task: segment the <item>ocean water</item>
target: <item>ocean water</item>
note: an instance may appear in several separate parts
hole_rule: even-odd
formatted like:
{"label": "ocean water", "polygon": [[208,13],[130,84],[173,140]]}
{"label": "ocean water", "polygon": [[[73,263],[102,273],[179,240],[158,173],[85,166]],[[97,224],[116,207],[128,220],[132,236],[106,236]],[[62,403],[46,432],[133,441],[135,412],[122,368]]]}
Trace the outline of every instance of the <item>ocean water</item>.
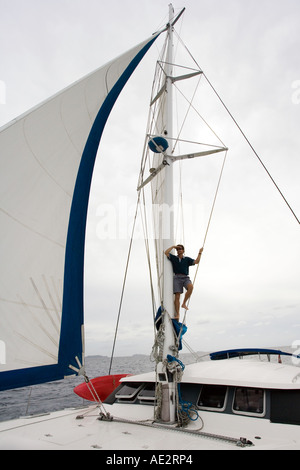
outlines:
{"label": "ocean water", "polygon": [[[79,407],[91,403],[77,396],[73,391],[75,387],[83,382],[83,378],[74,376],[63,380],[34,386],[0,392],[0,421],[5,421],[24,416],[50,412],[61,410],[65,408]],[[124,373],[137,374],[154,370],[155,366],[148,356],[144,355],[136,355],[129,357],[118,357],[114,358],[111,374],[120,374]],[[109,370],[110,358],[105,356],[90,356],[86,358],[86,373],[90,379],[103,375],[107,375]],[[185,365],[195,362],[195,357],[190,354],[184,354],[179,358]],[[203,360],[207,360],[208,353],[196,353],[199,357],[203,356]],[[283,355],[282,362],[290,363],[291,359]],[[271,361],[277,361],[277,355]],[[287,348],[277,348],[283,350],[287,350]]]}
{"label": "ocean water", "polygon": [[[71,376],[63,380],[22,388],[0,392],[0,421],[8,420],[24,416],[61,410],[65,408],[77,407],[92,403],[77,396],[72,390],[77,386],[85,381],[82,377]],[[144,355],[136,355],[129,357],[118,357],[114,358],[111,374],[125,373],[136,374],[153,370],[154,366],[149,357]],[[86,358],[86,373],[90,379],[100,376],[108,374],[110,362],[110,358],[105,356],[90,356]]]}

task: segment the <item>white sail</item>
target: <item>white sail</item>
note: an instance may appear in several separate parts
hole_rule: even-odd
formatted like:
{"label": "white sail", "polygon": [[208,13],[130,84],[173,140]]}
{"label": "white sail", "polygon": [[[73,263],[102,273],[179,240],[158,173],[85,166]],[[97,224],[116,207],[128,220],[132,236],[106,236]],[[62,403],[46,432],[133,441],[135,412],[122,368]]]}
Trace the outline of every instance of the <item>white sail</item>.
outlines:
{"label": "white sail", "polygon": [[86,217],[90,186],[95,159],[104,126],[117,97],[131,74],[158,35],[157,34],[38,106],[0,130],[1,168],[0,173],[1,263],[0,286],[0,340],[5,349],[6,364],[0,364],[0,390],[58,379],[73,372],[69,366],[80,367],[82,361],[83,289],[83,272]]}

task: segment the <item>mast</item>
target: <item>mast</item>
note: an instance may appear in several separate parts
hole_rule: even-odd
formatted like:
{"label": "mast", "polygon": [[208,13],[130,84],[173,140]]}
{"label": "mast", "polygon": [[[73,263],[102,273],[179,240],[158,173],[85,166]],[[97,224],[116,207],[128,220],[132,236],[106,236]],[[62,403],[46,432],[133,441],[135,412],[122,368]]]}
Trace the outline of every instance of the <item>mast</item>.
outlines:
{"label": "mast", "polygon": [[[165,334],[163,350],[163,362],[167,364],[167,355],[173,354],[175,347],[175,343],[173,325],[171,320],[174,316],[173,281],[173,273],[172,266],[168,259],[164,256],[163,277],[163,305],[164,313],[163,317]],[[173,160],[167,156],[166,157],[163,208],[163,228],[162,232],[163,238],[163,249],[164,251],[174,244],[174,237],[173,184]],[[168,45],[166,63],[166,118],[165,137],[168,141],[170,149],[172,144],[171,139],[173,135],[173,102],[172,91],[173,61],[173,28],[172,21],[174,17],[174,12],[173,5],[169,4],[169,11],[168,38]],[[167,422],[175,422],[176,384],[172,375],[167,369],[164,374],[167,379],[163,385],[163,396],[161,416],[162,421]]]}
{"label": "mast", "polygon": [[155,348],[159,347],[159,352],[156,356],[157,403],[156,416],[162,423],[174,423],[177,419],[176,408],[179,377],[181,372],[176,365],[176,361],[178,353],[178,343],[172,320],[175,316],[175,312],[173,288],[173,272],[172,265],[164,253],[169,247],[174,246],[174,209],[173,186],[173,163],[177,161],[210,155],[220,152],[227,151],[226,147],[213,146],[209,149],[175,156],[172,150],[173,137],[173,82],[191,78],[204,73],[199,69],[191,69],[191,73],[187,73],[174,77],[175,69],[173,53],[174,47],[173,41],[174,31],[174,26],[185,10],[184,8],[175,18],[172,4],[169,4],[169,21],[163,31],[167,31],[167,45],[164,49],[165,59],[158,62],[159,70],[157,87],[154,87],[150,105],[151,121],[148,133],[149,141],[148,146],[153,153],[150,163],[150,175],[144,179],[143,175],[139,182],[138,191],[151,182],[154,221],[155,243],[158,283],[161,305],[161,312],[157,311],[157,317],[162,320],[160,324],[156,323],[159,334],[155,342]]}

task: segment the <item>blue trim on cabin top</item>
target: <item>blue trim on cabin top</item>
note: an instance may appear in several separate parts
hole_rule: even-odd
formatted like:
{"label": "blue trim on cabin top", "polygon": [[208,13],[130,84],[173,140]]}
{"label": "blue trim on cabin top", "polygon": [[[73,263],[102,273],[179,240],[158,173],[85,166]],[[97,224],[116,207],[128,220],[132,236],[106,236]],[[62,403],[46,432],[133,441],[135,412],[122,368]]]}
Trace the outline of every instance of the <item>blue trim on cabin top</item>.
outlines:
{"label": "blue trim on cabin top", "polygon": [[246,356],[253,355],[258,355],[262,354],[271,355],[276,355],[289,356],[300,357],[292,353],[284,352],[280,350],[260,348],[245,348],[243,349],[236,349],[226,350],[210,353],[210,360],[220,360]]}
{"label": "blue trim on cabin top", "polygon": [[133,59],[106,97],[96,117],[88,137],[82,156],[77,176],[72,202],[70,214],[65,257],[65,265],[61,327],[58,360],[58,364],[8,371],[0,372],[0,391],[15,388],[27,386],[62,379],[68,375],[73,375],[74,371],[69,368],[70,364],[77,368],[76,355],[82,362],[82,326],[84,322],[84,254],[86,225],[89,195],[95,160],[104,128],[110,113],[120,93],[128,80],[146,53],[160,34],[160,32],[146,44]]}

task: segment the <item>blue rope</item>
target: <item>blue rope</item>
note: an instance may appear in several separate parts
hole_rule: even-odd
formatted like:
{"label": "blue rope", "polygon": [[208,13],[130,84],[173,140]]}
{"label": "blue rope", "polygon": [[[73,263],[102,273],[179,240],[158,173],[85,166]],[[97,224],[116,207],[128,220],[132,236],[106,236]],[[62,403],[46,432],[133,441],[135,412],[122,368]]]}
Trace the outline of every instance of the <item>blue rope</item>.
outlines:
{"label": "blue rope", "polygon": [[[193,409],[192,410],[190,409],[194,406],[192,402],[189,402],[182,399],[181,395],[180,384],[178,384],[178,390],[179,402],[181,406],[181,409],[183,413],[187,414],[187,415],[191,421],[196,421],[199,417],[197,410]],[[193,419],[192,415],[190,413],[191,410],[192,412],[192,413],[196,415]]]}
{"label": "blue rope", "polygon": [[[193,409],[192,411],[191,408],[193,407],[193,403],[183,400],[181,394],[180,385],[178,382],[178,391],[179,403],[181,406],[181,412],[187,414],[188,418],[193,421],[196,421],[199,417],[197,410]],[[176,361],[181,367],[183,371],[185,367],[185,365],[179,359],[174,357],[175,356],[167,355],[167,359],[169,363],[170,362]],[[191,411],[195,416],[196,414],[195,418],[193,418],[190,412]]]}
{"label": "blue rope", "polygon": [[185,366],[179,359],[171,355],[167,355],[167,358],[168,362],[176,361],[181,367],[183,371],[185,367]]}

